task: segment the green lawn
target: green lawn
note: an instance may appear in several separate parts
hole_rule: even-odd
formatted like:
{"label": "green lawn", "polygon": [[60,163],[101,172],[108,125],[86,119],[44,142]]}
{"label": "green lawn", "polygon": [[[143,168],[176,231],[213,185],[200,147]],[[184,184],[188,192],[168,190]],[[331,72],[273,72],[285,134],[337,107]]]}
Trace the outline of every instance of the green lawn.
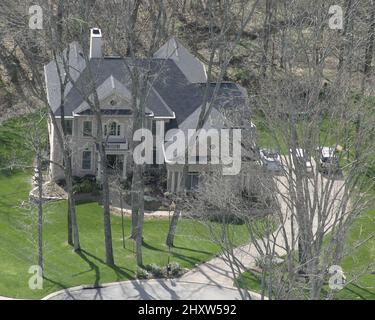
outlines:
{"label": "green lawn", "polygon": [[[134,278],[138,268],[135,263],[133,241],[127,240],[125,250],[122,246],[121,217],[112,216],[113,243],[116,267],[112,268],[105,265],[103,220],[101,207],[95,203],[82,203],[77,205],[77,210],[81,244],[83,250],[81,255],[74,253],[66,241],[66,205],[64,201],[49,204],[45,206],[44,235],[44,290],[30,290],[28,284],[31,274],[28,273],[29,267],[37,263],[37,239],[36,208],[21,207],[23,201],[27,200],[30,189],[30,173],[26,171],[1,170],[14,160],[21,166],[30,164],[33,152],[26,143],[30,123],[39,123],[41,132],[46,132],[46,122],[42,113],[35,114],[9,120],[0,125],[0,291],[0,295],[22,298],[39,298],[59,289],[78,285],[103,283]],[[191,268],[195,265],[211,258],[219,252],[219,247],[210,241],[210,232],[206,225],[183,218],[179,223],[176,231],[175,246],[171,252],[170,261],[175,261],[184,267]],[[146,219],[144,226],[143,264],[155,263],[164,267],[168,261],[168,249],[164,244],[168,228],[168,219]],[[247,240],[246,232],[244,226],[232,226],[235,239],[235,243],[239,244]],[[125,218],[125,231],[128,236],[130,231],[130,218]]]}
{"label": "green lawn", "polygon": [[[287,133],[281,131],[281,127],[287,130],[288,126],[285,127],[285,120],[280,120],[279,125],[274,128],[275,132],[272,131],[264,116],[257,112],[255,112],[252,117],[252,121],[256,126],[257,145],[261,148],[268,148],[280,150],[281,154],[286,155],[289,153],[289,148],[285,140],[287,137]],[[325,146],[335,146],[337,142],[336,141],[337,129],[339,126],[338,122],[331,119],[322,119],[319,126],[320,132],[320,145]],[[309,120],[301,120],[301,123],[297,127],[298,135],[300,139],[306,137],[304,132],[310,123]]]}
{"label": "green lawn", "polygon": [[[128,240],[126,244],[126,249],[122,249],[121,224],[121,218],[117,216],[112,216],[113,245],[116,263],[116,268],[109,268],[104,262],[103,224],[101,207],[94,203],[78,204],[77,209],[81,244],[83,251],[81,255],[74,253],[66,241],[66,203],[62,201],[50,204],[45,207],[44,243],[45,247],[45,278],[43,290],[32,290],[28,289],[29,267],[36,264],[37,257],[35,209],[24,209],[19,207],[22,201],[26,199],[30,188],[30,175],[25,172],[19,172],[10,176],[0,176],[0,295],[10,296],[20,298],[41,298],[47,294],[62,288],[85,284],[103,283],[134,278],[137,268],[134,257],[133,242]],[[194,221],[183,219],[178,224],[175,242],[176,247],[172,250],[171,261],[175,261],[188,268],[209,259],[215,254],[219,252],[219,248],[213,243],[209,241],[209,232],[206,226]],[[144,264],[155,263],[161,265],[166,265],[168,260],[168,249],[164,244],[168,227],[168,219],[146,219],[144,227],[144,243],[143,248]],[[235,242],[246,241],[246,232],[244,226],[233,226],[236,237]],[[125,229],[128,235],[130,231],[130,221],[127,217]]]}
{"label": "green lawn", "polygon": [[[39,113],[31,114],[26,116],[14,118],[6,121],[0,125],[0,172],[2,168],[8,167],[11,162],[20,166],[29,165],[33,158],[33,154],[28,143],[28,139],[24,138],[30,136],[30,124],[38,124],[41,131],[47,132],[47,122],[42,111]],[[47,144],[47,136],[46,133],[43,137],[43,144]]]}
{"label": "green lawn", "polygon": [[[368,299],[375,300],[375,274],[371,274],[368,272],[362,275],[367,267],[370,263],[375,264],[375,236],[373,238],[361,246],[353,253],[344,258],[341,265],[343,269],[347,274],[348,279],[361,275],[354,283],[349,285],[341,291],[339,292],[338,297],[344,299]],[[366,239],[375,232],[375,208],[367,212],[359,219],[355,222],[350,231],[348,238],[348,242],[353,245],[357,244]],[[375,267],[373,266],[371,271],[374,271]]]}

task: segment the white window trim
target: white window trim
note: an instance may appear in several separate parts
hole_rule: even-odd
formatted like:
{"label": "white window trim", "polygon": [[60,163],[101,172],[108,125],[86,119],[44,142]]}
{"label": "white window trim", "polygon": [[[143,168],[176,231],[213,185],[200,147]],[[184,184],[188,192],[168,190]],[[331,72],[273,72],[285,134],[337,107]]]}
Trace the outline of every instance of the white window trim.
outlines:
{"label": "white window trim", "polygon": [[[71,133],[66,134],[69,136],[73,136],[74,134],[74,123],[73,118],[64,118],[64,120],[65,122],[70,121],[71,121],[71,125],[72,123],[71,127],[72,131],[71,129]],[[62,124],[60,124],[61,126],[61,131],[62,129]]]}
{"label": "white window trim", "polygon": [[[93,133],[93,121],[91,120],[83,120],[82,125],[82,136],[86,138],[91,137],[92,137]],[[86,122],[90,122],[91,124],[91,134],[89,135],[85,135],[85,130],[84,132],[85,126],[84,127],[85,123]]]}
{"label": "white window trim", "polygon": [[110,124],[111,125],[112,123],[116,123],[116,134],[118,131],[119,128],[120,130],[119,135],[112,135],[108,134],[108,137],[122,137],[123,135],[123,131],[122,126],[120,122],[116,120],[110,120],[105,123],[103,129],[104,136],[107,136],[107,133],[105,128],[107,127],[107,132]]}
{"label": "white window trim", "polygon": [[[90,171],[92,170],[93,160],[92,158],[93,154],[91,150],[83,150],[82,153],[81,165],[81,169],[85,171]],[[90,152],[90,168],[86,169],[88,168],[83,168],[84,154],[86,152]]]}

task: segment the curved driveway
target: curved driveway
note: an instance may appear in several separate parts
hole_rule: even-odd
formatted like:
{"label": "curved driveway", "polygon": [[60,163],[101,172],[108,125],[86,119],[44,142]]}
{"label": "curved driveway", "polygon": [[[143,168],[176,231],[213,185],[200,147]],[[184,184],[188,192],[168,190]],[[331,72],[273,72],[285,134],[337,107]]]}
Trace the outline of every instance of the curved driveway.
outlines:
{"label": "curved driveway", "polygon": [[[240,300],[241,296],[237,289],[207,284],[192,283],[179,280],[174,280],[170,279],[166,280],[154,280],[138,280],[115,283],[104,285],[98,288],[87,287],[81,286],[60,291],[52,294],[44,298],[44,300],[212,300]],[[252,298],[257,299],[256,293]]]}

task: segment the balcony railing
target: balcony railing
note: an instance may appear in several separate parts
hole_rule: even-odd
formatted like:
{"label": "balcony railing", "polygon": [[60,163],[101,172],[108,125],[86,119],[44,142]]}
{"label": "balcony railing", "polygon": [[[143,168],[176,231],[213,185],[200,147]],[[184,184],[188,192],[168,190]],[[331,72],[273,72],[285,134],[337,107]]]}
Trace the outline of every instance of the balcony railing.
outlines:
{"label": "balcony railing", "polygon": [[122,137],[109,137],[108,139],[106,148],[109,150],[128,150],[129,148],[128,141],[126,138]]}

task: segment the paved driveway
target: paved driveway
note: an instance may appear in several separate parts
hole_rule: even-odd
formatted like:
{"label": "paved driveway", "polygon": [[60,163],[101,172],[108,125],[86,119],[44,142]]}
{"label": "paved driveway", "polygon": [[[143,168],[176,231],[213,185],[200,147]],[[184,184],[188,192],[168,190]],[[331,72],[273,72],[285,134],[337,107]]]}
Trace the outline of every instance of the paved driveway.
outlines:
{"label": "paved driveway", "polygon": [[[240,300],[241,297],[237,289],[207,284],[191,283],[179,280],[134,280],[104,285],[100,288],[89,288],[79,287],[67,289],[50,295],[44,298],[47,300],[162,300],[227,300]],[[256,294],[253,298],[257,298]]]}
{"label": "paved driveway", "polygon": [[[233,287],[233,272],[229,262],[225,257],[221,256],[202,264],[186,273],[180,280],[203,284],[203,283],[220,286]],[[288,183],[286,178],[282,176],[277,176],[275,180],[278,186],[280,192],[279,201],[283,215],[284,224],[284,228],[279,227],[270,239],[271,246],[275,243],[275,252],[280,256],[285,255],[286,241],[288,246],[296,248],[296,236],[298,231],[295,223],[291,224],[291,212],[285,198],[280,195],[285,193],[289,198],[288,191]],[[259,251],[254,244],[248,244],[235,249],[233,254],[245,268],[241,268],[235,272],[236,276],[250,268],[256,267],[256,259],[260,256]],[[332,212],[334,212],[336,206],[340,203],[342,195],[340,191],[343,187],[343,181],[339,180],[334,180],[330,199],[327,200],[332,203]],[[322,187],[329,181],[319,174],[319,190]],[[325,229],[329,229],[334,222],[333,214],[327,219]],[[315,217],[313,221],[313,232],[316,233],[319,218]],[[264,245],[267,244],[267,240],[263,241],[259,240],[257,244],[264,252]],[[310,197],[313,198],[313,189],[311,186],[310,191]],[[294,225],[294,230],[292,230],[292,225]]]}

